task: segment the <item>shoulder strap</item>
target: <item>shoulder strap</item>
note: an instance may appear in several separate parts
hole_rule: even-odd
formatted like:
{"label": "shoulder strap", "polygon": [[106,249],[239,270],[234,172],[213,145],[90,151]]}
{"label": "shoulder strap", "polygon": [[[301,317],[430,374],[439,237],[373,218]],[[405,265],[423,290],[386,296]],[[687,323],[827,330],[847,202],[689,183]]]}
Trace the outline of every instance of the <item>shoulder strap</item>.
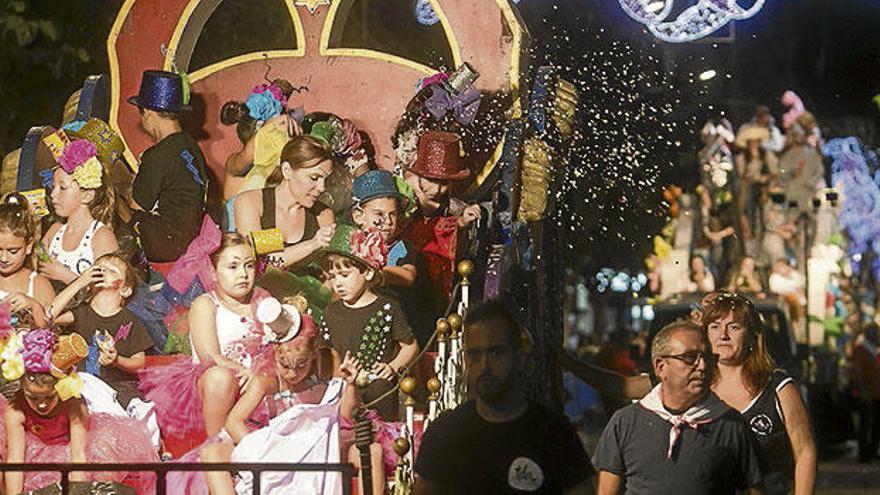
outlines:
{"label": "shoulder strap", "polygon": [[27,291],[27,295],[30,297],[34,297],[34,281],[37,274],[37,272],[36,271],[32,271],[29,277],[28,287]]}
{"label": "shoulder strap", "polygon": [[313,207],[305,210],[305,222],[302,240],[312,239],[319,229],[318,219],[318,215],[328,207],[317,201]]}
{"label": "shoulder strap", "polygon": [[276,227],[275,210],[275,192],[274,188],[264,188],[262,191],[262,202],[263,210],[260,219],[261,229],[270,229]]}

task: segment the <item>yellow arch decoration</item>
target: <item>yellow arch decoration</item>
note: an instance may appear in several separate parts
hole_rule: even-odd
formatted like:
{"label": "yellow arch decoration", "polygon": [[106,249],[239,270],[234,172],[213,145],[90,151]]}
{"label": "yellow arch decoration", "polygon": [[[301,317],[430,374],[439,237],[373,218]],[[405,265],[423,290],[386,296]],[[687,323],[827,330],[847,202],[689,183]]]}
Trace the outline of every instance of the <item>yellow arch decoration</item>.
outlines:
{"label": "yellow arch decoration", "polygon": [[[118,13],[107,39],[107,47],[111,81],[111,93],[110,124],[120,135],[125,145],[125,157],[136,171],[138,163],[119,129],[118,120],[120,101],[119,65],[116,43],[123,26],[136,0],[125,0]],[[298,48],[291,50],[275,50],[248,53],[215,63],[189,74],[190,82],[196,82],[226,68],[255,60],[280,58],[301,57],[305,54],[304,29],[297,9],[292,0],[285,0],[294,28]],[[340,4],[339,0],[331,2],[322,30],[319,53],[326,56],[344,56],[369,58],[403,66],[427,75],[435,74],[436,69],[402,57],[367,49],[341,48],[329,48],[329,40],[334,21]],[[512,31],[513,39],[509,73],[509,79],[514,96],[514,113],[517,117],[521,112],[518,98],[520,63],[524,27],[508,0],[494,0]],[[439,0],[429,0],[443,28],[452,53],[455,66],[459,66],[462,61],[460,46],[448,19],[439,4]],[[190,0],[179,20],[169,42],[168,49],[171,54],[176,53],[180,40],[193,13],[202,0]],[[480,175],[484,177],[497,160],[503,143],[500,143],[493,156]],[[171,70],[171,58],[166,57],[165,70]]]}
{"label": "yellow arch decoration", "polygon": [[[258,52],[252,52],[227,59],[197,70],[188,75],[191,82],[195,82],[213,73],[232,66],[254,60],[259,60],[270,54],[269,58],[294,57],[301,57],[305,55],[305,46],[304,31],[298,11],[292,0],[284,0],[294,28],[294,34],[296,38],[296,49],[290,50],[273,50]],[[176,54],[182,36],[190,22],[193,12],[203,0],[190,0],[187,6],[179,19],[168,45],[169,54]],[[164,69],[171,70],[173,57],[166,57]],[[188,67],[180,69],[189,72]]]}
{"label": "yellow arch decoration", "polygon": [[137,171],[139,164],[129,147],[119,127],[118,120],[120,96],[120,76],[118,56],[116,50],[116,44],[123,25],[128,16],[130,11],[136,0],[125,0],[111,28],[107,41],[107,48],[111,82],[111,104],[109,120],[109,124],[119,135],[122,140],[125,147],[124,156],[135,172]]}
{"label": "yellow arch decoration", "polygon": [[[437,69],[405,58],[369,49],[343,48],[329,48],[329,42],[334,22],[342,1],[337,0],[331,3],[322,29],[319,52],[323,56],[339,56],[368,58],[400,65],[422,73],[426,75],[431,75],[437,72]],[[452,52],[454,62],[456,66],[460,65],[461,59],[459,47],[449,24],[444,15],[441,21]],[[437,10],[437,0],[429,0]]]}

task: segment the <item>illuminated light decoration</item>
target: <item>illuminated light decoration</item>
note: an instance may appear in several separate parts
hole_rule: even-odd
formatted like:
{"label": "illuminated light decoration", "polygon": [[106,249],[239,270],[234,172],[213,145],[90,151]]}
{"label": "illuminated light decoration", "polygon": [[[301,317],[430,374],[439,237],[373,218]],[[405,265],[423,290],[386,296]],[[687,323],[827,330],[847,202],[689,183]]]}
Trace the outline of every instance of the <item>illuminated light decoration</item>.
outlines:
{"label": "illuminated light decoration", "polygon": [[860,272],[863,254],[870,249],[878,255],[874,258],[871,268],[876,279],[880,277],[880,188],[871,175],[869,164],[875,165],[879,160],[874,152],[864,147],[856,137],[830,139],[822,148],[822,155],[833,159],[832,168],[832,183],[840,185],[842,194],[845,199],[839,213],[839,222],[850,239],[848,254],[851,260],[851,267],[856,274]]}
{"label": "illuminated light decoration", "polygon": [[667,42],[683,42],[692,41],[706,36],[716,31],[731,21],[748,19],[762,9],[765,0],[755,0],[751,7],[745,8],[739,5],[740,0],[699,0],[697,4],[684,10],[674,19],[668,19],[674,5],[674,0],[618,0],[622,8],[630,17],[647,26],[654,36]]}
{"label": "illuminated light decoration", "polygon": [[[414,13],[417,21],[421,24],[427,26],[431,26],[436,24],[439,22],[439,18],[435,12],[429,0],[415,0],[414,7]],[[522,0],[513,0],[513,4],[518,4]]]}
{"label": "illuminated light decoration", "polygon": [[698,77],[700,81],[707,81],[712,79],[716,77],[717,73],[714,69],[710,69],[701,73]]}

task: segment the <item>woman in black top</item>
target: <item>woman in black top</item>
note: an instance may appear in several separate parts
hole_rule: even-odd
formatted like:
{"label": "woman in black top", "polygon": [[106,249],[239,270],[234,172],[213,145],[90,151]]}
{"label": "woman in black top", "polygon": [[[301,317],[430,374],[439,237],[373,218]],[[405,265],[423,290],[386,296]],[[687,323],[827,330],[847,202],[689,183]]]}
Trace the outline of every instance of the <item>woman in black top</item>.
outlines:
{"label": "woman in black top", "polygon": [[309,256],[318,249],[326,246],[332,237],[335,227],[335,219],[333,211],[318,201],[318,197],[325,191],[325,181],[333,170],[333,156],[331,148],[322,140],[306,135],[294,136],[281,152],[281,166],[274,171],[267,180],[268,188],[244,192],[235,201],[235,227],[238,232],[246,236],[255,231],[277,228],[281,230],[285,243],[285,249],[271,254],[272,264],[280,268],[288,268]]}
{"label": "woman in black top", "polygon": [[776,368],[766,346],[760,315],[752,303],[742,295],[718,291],[704,298],[702,304],[702,323],[714,353],[718,355],[718,368],[712,387],[713,392],[727,404],[741,413],[759,447],[759,459],[764,482],[764,493],[769,495],[793,493],[798,494],[811,494],[815,483],[817,455],[808,413],[794,380]]}

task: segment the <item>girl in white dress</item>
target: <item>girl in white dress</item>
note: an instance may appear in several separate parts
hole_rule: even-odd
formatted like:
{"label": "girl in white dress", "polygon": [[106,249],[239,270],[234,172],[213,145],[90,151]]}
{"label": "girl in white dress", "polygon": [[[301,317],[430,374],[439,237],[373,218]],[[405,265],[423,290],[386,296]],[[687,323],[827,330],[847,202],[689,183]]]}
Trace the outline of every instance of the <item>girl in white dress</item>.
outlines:
{"label": "girl in white dress", "polygon": [[198,438],[203,435],[210,437],[220,432],[233,405],[251,383],[255,372],[273,365],[268,358],[260,359],[268,348],[261,325],[255,321],[253,307],[269,294],[255,286],[255,262],[253,247],[248,239],[236,233],[225,233],[219,239],[219,245],[212,246],[210,257],[215,273],[216,288],[196,298],[190,309],[188,317],[192,355],[167,366],[149,367],[140,373],[140,386],[147,399],[155,403],[160,427],[164,433],[176,438]]}
{"label": "girl in white dress", "polygon": [[0,298],[9,305],[10,314],[20,316],[30,315],[33,319],[33,326],[42,327],[47,323],[45,309],[53,300],[55,293],[49,280],[36,272],[35,254],[34,250],[36,227],[35,223],[25,199],[18,194],[9,194],[0,206]]}
{"label": "girl in white dress", "polygon": [[48,257],[39,261],[39,272],[50,279],[60,287],[66,286],[91,266],[97,258],[104,254],[115,251],[119,248],[117,240],[111,227],[115,204],[112,193],[107,186],[109,178],[98,159],[95,146],[88,141],[81,139],[72,142],[65,147],[59,159],[61,165],[54,170],[51,198],[55,215],[61,219],[48,229],[43,238],[43,244],[48,246]]}

